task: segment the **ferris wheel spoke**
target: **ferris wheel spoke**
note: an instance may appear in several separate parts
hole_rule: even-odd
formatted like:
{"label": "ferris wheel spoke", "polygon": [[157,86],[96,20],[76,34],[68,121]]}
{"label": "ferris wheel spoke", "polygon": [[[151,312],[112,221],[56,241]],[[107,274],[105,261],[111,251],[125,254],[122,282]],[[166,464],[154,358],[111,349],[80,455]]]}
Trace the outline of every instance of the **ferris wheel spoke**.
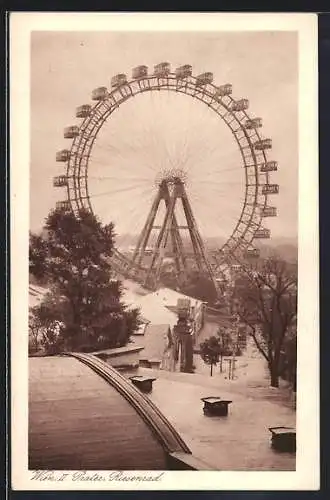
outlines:
{"label": "ferris wheel spoke", "polygon": [[[128,210],[123,211],[123,205],[127,204],[127,200],[125,198],[121,204],[117,197],[112,203],[107,202],[97,206],[99,210],[103,213],[106,209],[108,216],[113,218],[113,222],[117,225],[119,217],[121,227],[122,225],[127,226],[127,230],[137,225],[143,226],[140,222],[141,218],[142,217],[147,214],[141,214],[141,204],[137,202],[133,205],[130,205]],[[151,197],[146,198],[147,204],[151,202]],[[140,193],[142,195],[146,195],[147,190],[143,190],[145,191]],[[147,212],[147,210],[144,211]]]}
{"label": "ferris wheel spoke", "polygon": [[228,192],[224,191],[222,192],[216,189],[207,191],[207,193],[190,192],[191,199],[195,200],[200,203],[207,206],[210,205],[215,209],[219,206],[224,207],[231,207],[229,206],[237,207],[240,201],[244,202],[244,199],[237,196],[233,196],[229,197]]}
{"label": "ferris wheel spoke", "polygon": [[201,146],[198,152],[195,156],[195,161],[196,165],[200,164],[201,162],[206,163],[210,166],[210,174],[212,171],[211,167],[213,166],[213,169],[218,169],[222,165],[234,164],[233,158],[237,157],[237,161],[235,166],[241,165],[241,159],[238,153],[233,157],[233,150],[229,153],[222,150],[216,149],[216,145],[214,148],[207,148],[207,142]]}
{"label": "ferris wheel spoke", "polygon": [[[110,210],[108,215],[109,219],[114,223],[115,231],[117,235],[116,240],[117,245],[119,241],[121,246],[125,246],[126,243],[130,241],[132,236],[135,236],[136,232],[142,228],[142,224],[139,219],[136,218],[137,212],[131,216],[129,220],[122,219],[120,211]],[[134,221],[134,224],[131,222]]]}
{"label": "ferris wheel spoke", "polygon": [[244,200],[244,198],[240,198],[236,192],[234,197],[232,192],[230,197],[227,189],[220,189],[216,186],[211,186],[204,192],[200,192],[195,189],[189,189],[190,196],[205,200],[206,202],[210,202],[210,197],[213,199],[221,199],[221,203],[224,200],[229,203],[237,204],[237,201]]}
{"label": "ferris wheel spoke", "polygon": [[200,204],[203,210],[204,214],[208,213],[210,215],[220,213],[230,213],[235,214],[236,217],[239,212],[239,209],[236,203],[236,206],[232,205],[232,209],[228,208],[228,205],[226,208],[222,205],[216,206],[216,204],[212,203],[206,204],[204,199],[196,199],[197,203],[192,203],[192,205],[197,206],[197,204]]}
{"label": "ferris wheel spoke", "polygon": [[209,232],[211,234],[216,235],[218,231],[228,235],[230,235],[236,225],[237,221],[237,217],[220,216],[221,215],[217,217],[213,217],[213,223],[204,223],[203,225],[199,225],[201,235],[205,235]]}
{"label": "ferris wheel spoke", "polygon": [[[121,165],[129,162],[129,168],[132,168],[132,163],[135,164],[135,158],[136,154],[141,151],[141,147],[135,146],[133,148],[132,144],[126,143],[122,144],[121,148],[117,146],[112,146],[110,143],[99,145],[98,149],[101,150],[112,152],[114,157],[117,157],[117,161],[121,161]],[[145,161],[145,166],[151,171],[155,170],[151,164],[150,166],[148,161]],[[130,161],[130,153],[134,158],[134,159]],[[126,151],[124,156],[123,151]]]}
{"label": "ferris wheel spoke", "polygon": [[[112,161],[116,160],[116,163],[120,165],[120,169],[122,170],[126,170],[130,173],[132,169],[132,165],[134,166],[136,160],[128,158],[127,156],[119,155],[112,157]],[[152,173],[154,171],[153,167],[147,162],[143,162],[143,166]],[[107,157],[107,159],[102,160],[98,160],[98,163],[109,163],[109,157]],[[95,161],[94,157],[91,161]]]}
{"label": "ferris wheel spoke", "polygon": [[103,150],[110,153],[118,155],[118,154],[121,155],[122,153],[122,151],[116,146],[115,146],[108,142],[106,145],[103,141],[100,145],[100,143],[95,144],[95,146],[93,146],[98,148],[98,150]]}
{"label": "ferris wheel spoke", "polygon": [[235,169],[243,171],[243,167],[237,168],[237,164],[241,163],[239,161],[232,167],[221,168],[222,165],[228,165],[228,161],[226,161],[225,157],[221,156],[212,158],[207,152],[201,159],[197,161],[196,157],[190,166],[190,171],[191,175],[196,176],[199,172],[203,172],[205,177],[212,177],[218,175],[222,171],[226,172],[227,171],[229,172]]}
{"label": "ferris wheel spoke", "polygon": [[[99,176],[108,176],[119,175],[125,178],[130,177],[134,177],[135,172],[134,167],[135,163],[126,158],[122,159],[113,157],[104,159],[103,164],[95,165],[92,158],[90,170],[90,175]],[[150,174],[143,163],[139,171],[142,175],[138,178],[150,178]]]}
{"label": "ferris wheel spoke", "polygon": [[[194,196],[198,198],[204,198],[204,199],[209,201],[210,195],[214,196],[216,198],[214,199],[221,198],[225,198],[229,199],[228,193],[228,189],[220,189],[216,186],[212,186],[210,185],[208,189],[208,190],[203,193],[199,193],[199,192],[193,189],[190,189],[189,192],[190,192],[192,196]],[[235,203],[237,199],[236,197],[235,201]]]}
{"label": "ferris wheel spoke", "polygon": [[141,189],[141,186],[129,186],[131,187],[126,187],[122,188],[109,190],[105,192],[100,193],[96,193],[89,196],[91,198],[99,197],[100,196],[104,196],[112,194],[116,194],[122,192],[132,191],[137,189]]}
{"label": "ferris wheel spoke", "polygon": [[225,225],[227,229],[233,226],[237,219],[239,212],[233,212],[231,216],[229,213],[224,211],[215,211],[211,209],[207,209],[206,210],[204,206],[203,211],[199,211],[197,217],[196,215],[197,220],[201,221],[200,231],[203,232],[203,228],[205,224],[210,225],[215,228],[216,228],[219,220],[226,220],[231,222]]}
{"label": "ferris wheel spoke", "polygon": [[145,178],[135,177],[137,178],[131,177],[127,177],[127,178],[120,176],[97,176],[89,174],[88,173],[88,178],[90,179],[103,181],[106,180],[111,180],[121,182],[150,182],[150,178]]}
{"label": "ferris wheel spoke", "polygon": [[[234,166],[232,167],[223,169],[218,167],[216,170],[216,175],[219,175],[225,172],[233,172],[242,171],[240,172],[244,173],[244,167],[240,166]],[[211,177],[214,177],[214,171],[213,173],[209,173],[204,176],[203,178],[204,180]]]}
{"label": "ferris wheel spoke", "polygon": [[204,184],[211,187],[215,188],[219,186],[225,187],[226,186],[244,186],[244,183],[240,180],[238,180],[234,181],[223,178],[219,180],[214,179],[206,180],[203,179],[199,181],[200,184]]}
{"label": "ferris wheel spoke", "polygon": [[[113,204],[117,210],[123,212],[123,207],[128,208],[126,207],[132,206],[132,203],[127,204],[127,198],[126,191],[122,190],[118,192],[118,189],[117,192],[112,191],[108,191],[108,194],[112,195],[114,194],[119,195],[110,199],[103,202],[104,206],[109,206]],[[135,198],[140,205],[141,203],[141,198],[149,199],[145,197],[147,197],[148,193],[151,199],[150,187],[143,189],[140,186],[135,189],[139,189],[139,193],[134,193]],[[91,195],[90,198],[94,198],[98,196]]]}
{"label": "ferris wheel spoke", "polygon": [[121,222],[121,226],[125,226],[125,231],[127,234],[127,238],[122,238],[123,243],[124,242],[130,239],[130,236],[137,234],[136,233],[141,231],[143,226],[143,219],[141,215],[141,213],[138,208],[134,208],[136,209],[129,212],[129,217],[126,222],[126,220],[122,220]]}
{"label": "ferris wheel spoke", "polygon": [[124,228],[126,235],[120,239],[123,246],[132,240],[132,236],[135,237],[140,234],[144,225],[145,220],[147,216],[147,212],[141,214],[140,206],[136,206],[134,210],[130,210],[129,215],[128,221],[122,220],[121,222],[121,226],[124,226],[125,221],[126,223]]}
{"label": "ferris wheel spoke", "polygon": [[[150,182],[150,180],[148,179],[142,179],[136,178],[136,180],[132,179],[127,179],[126,181],[126,178],[119,179],[115,177],[113,179],[119,182],[111,182],[110,180],[106,182],[107,186],[116,188],[121,182],[125,183],[129,181],[133,188],[133,186],[139,186]],[[96,183],[101,180],[101,177],[99,176],[93,178],[93,177],[88,176],[93,183],[98,185],[100,185]],[[103,177],[104,180],[107,177]],[[113,177],[109,178],[112,179],[112,178]]]}
{"label": "ferris wheel spoke", "polygon": [[[219,221],[228,221],[230,222],[229,226],[226,222],[225,227],[230,230],[230,228],[235,226],[241,212],[236,207],[231,210],[218,208],[220,209],[216,210],[212,207],[207,207],[204,205],[200,210],[195,210],[199,214],[203,214],[203,222],[202,227],[206,224],[211,224],[213,228],[216,227]],[[198,204],[194,204],[193,207],[196,209],[198,209]],[[203,231],[201,227],[202,233]]]}

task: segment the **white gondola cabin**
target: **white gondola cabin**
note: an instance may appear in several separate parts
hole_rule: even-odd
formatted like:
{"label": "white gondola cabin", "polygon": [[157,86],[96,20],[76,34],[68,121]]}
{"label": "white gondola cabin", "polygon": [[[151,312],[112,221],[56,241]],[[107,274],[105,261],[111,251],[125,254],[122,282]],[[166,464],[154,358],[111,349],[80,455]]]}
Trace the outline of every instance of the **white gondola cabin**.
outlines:
{"label": "white gondola cabin", "polygon": [[134,79],[138,79],[143,78],[148,76],[148,67],[144,65],[141,65],[134,68],[133,67],[132,74],[132,78]]}
{"label": "white gondola cabin", "polygon": [[79,127],[77,126],[69,126],[64,129],[64,138],[68,138],[70,139],[75,137],[79,135]]}
{"label": "white gondola cabin", "polygon": [[207,72],[202,74],[201,74],[196,77],[196,84],[197,86],[201,86],[205,85],[210,84],[213,82],[213,73],[209,72]]}
{"label": "white gondola cabin", "polygon": [[232,111],[242,111],[248,109],[249,105],[249,103],[248,99],[240,99],[240,100],[233,102],[231,107]]}
{"label": "white gondola cabin", "polygon": [[267,139],[263,139],[255,142],[254,145],[254,149],[257,150],[263,150],[270,149],[272,146],[272,140],[268,138]]}
{"label": "white gondola cabin", "polygon": [[77,106],[76,113],[76,117],[79,118],[85,118],[89,116],[91,111],[91,105],[87,104],[85,104],[78,107]]}
{"label": "white gondola cabin", "polygon": [[66,149],[59,151],[56,154],[56,161],[59,162],[65,162],[69,160],[70,156],[70,151]]}
{"label": "white gondola cabin", "polygon": [[108,91],[107,87],[98,87],[92,91],[92,100],[99,101],[106,99],[108,96]]}
{"label": "white gondola cabin", "polygon": [[268,161],[270,162],[263,163],[260,168],[260,171],[263,172],[277,171],[278,167],[278,162],[274,161]]}
{"label": "white gondola cabin", "polygon": [[230,84],[226,84],[222,85],[217,88],[216,95],[223,97],[223,96],[230,95],[232,92],[232,85]]}
{"label": "white gondola cabin", "polygon": [[265,217],[273,217],[277,216],[277,208],[275,207],[269,206],[262,208],[262,216]]}
{"label": "white gondola cabin", "polygon": [[247,129],[251,129],[258,128],[262,127],[262,120],[260,117],[256,117],[256,118],[246,120],[245,124],[245,128]]}
{"label": "white gondola cabin", "polygon": [[180,67],[178,67],[175,71],[176,77],[177,79],[181,79],[189,77],[192,75],[192,66],[190,65],[184,65]]}
{"label": "white gondola cabin", "polygon": [[245,253],[245,257],[248,258],[259,258],[260,254],[260,250],[256,248],[248,248]]}
{"label": "white gondola cabin", "polygon": [[69,201],[67,200],[63,201],[60,201],[56,202],[56,209],[60,210],[69,211],[71,210],[71,206]]}
{"label": "white gondola cabin", "polygon": [[119,86],[123,85],[127,84],[127,78],[126,74],[118,74],[114,76],[113,76],[111,80],[111,87],[114,88],[121,87]]}
{"label": "white gondola cabin", "polygon": [[254,238],[261,239],[266,239],[270,238],[270,231],[269,229],[261,228],[257,230],[254,235]]}
{"label": "white gondola cabin", "polygon": [[67,186],[68,182],[67,180],[67,176],[65,175],[61,175],[53,178],[53,186],[56,187],[62,187]]}
{"label": "white gondola cabin", "polygon": [[279,192],[279,185],[277,184],[264,184],[262,188],[262,194],[278,194]]}
{"label": "white gondola cabin", "polygon": [[158,77],[165,77],[169,74],[171,69],[170,67],[170,63],[166,62],[162,62],[154,66],[154,75]]}

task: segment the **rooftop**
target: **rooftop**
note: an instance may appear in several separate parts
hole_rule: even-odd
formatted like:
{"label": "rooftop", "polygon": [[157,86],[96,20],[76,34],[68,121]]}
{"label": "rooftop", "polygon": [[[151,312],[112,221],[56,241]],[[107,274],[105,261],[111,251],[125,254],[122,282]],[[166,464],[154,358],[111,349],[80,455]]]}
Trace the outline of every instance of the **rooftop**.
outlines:
{"label": "rooftop", "polygon": [[131,345],[138,345],[144,347],[143,351],[141,353],[141,358],[148,360],[157,360],[162,361],[168,348],[171,337],[169,330],[169,325],[165,324],[161,325],[154,325],[150,324],[146,326],[145,333],[143,336],[139,335],[137,336],[133,335],[131,338]]}
{"label": "rooftop", "polygon": [[[295,411],[290,407],[280,404],[275,395],[272,400],[272,389],[268,389],[268,393],[243,387],[238,381],[229,381],[204,375],[169,372],[161,370],[154,370],[140,367],[137,373],[143,375],[158,378],[153,384],[153,390],[148,396],[175,427],[188,445],[194,455],[213,465],[215,470],[229,470],[233,471],[244,470],[295,470],[295,455],[290,453],[280,453],[272,449],[270,445],[271,434],[268,427],[283,426],[295,427]],[[203,403],[200,398],[219,396],[223,399],[231,401],[228,417],[208,417],[203,414]]]}
{"label": "rooftop", "polygon": [[153,295],[159,297],[163,303],[167,306],[176,306],[178,299],[188,299],[192,306],[200,306],[204,302],[200,300],[177,291],[169,288],[163,287],[148,295],[149,297]]}
{"label": "rooftop", "polygon": [[[137,469],[190,468],[216,470],[295,470],[295,454],[275,451],[270,445],[271,435],[269,428],[280,427],[295,427],[295,411],[280,400],[278,390],[267,387],[251,387],[239,379],[232,381],[200,374],[189,374],[142,368],[125,372],[124,376],[89,353],[58,357],[30,358],[29,401],[29,438],[30,468],[47,469]],[[202,398],[208,397],[232,401],[227,417],[212,417],[204,415]],[[137,375],[155,379],[151,393],[147,397],[132,385],[129,376]],[[169,467],[168,459],[173,453],[201,461],[190,467]],[[179,463],[187,464],[187,459]]]}
{"label": "rooftop", "polygon": [[166,307],[166,304],[163,304],[159,297],[153,293],[143,296],[136,298],[134,303],[130,303],[129,305],[133,305],[140,308],[141,314],[144,319],[152,324],[157,325],[168,325],[172,328],[177,322],[177,315]]}
{"label": "rooftop", "polygon": [[29,469],[64,470],[155,470],[209,468],[192,455],[187,445],[155,405],[118,372],[91,354],[72,354],[65,356],[29,358]]}

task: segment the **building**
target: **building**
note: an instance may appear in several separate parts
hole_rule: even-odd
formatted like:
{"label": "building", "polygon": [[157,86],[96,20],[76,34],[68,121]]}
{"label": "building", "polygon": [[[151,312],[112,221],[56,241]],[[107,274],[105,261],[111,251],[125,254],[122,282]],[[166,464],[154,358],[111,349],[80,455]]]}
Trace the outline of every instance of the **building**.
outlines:
{"label": "building", "polygon": [[198,299],[188,296],[169,288],[161,288],[156,291],[146,296],[145,300],[155,300],[156,297],[159,302],[170,311],[175,314],[176,322],[178,313],[178,301],[184,301],[189,304],[189,314],[194,340],[196,342],[199,333],[204,324],[205,308],[205,303]]}
{"label": "building", "polygon": [[142,297],[137,297],[129,302],[126,302],[132,307],[139,307],[143,321],[148,324],[158,325],[165,324],[169,325],[171,330],[177,321],[177,315],[175,310],[170,310],[165,303],[163,303],[156,293],[150,293]]}
{"label": "building", "polygon": [[175,350],[174,341],[170,326],[167,324],[159,325],[147,324],[143,335],[133,335],[131,338],[131,345],[135,345],[143,347],[143,351],[140,354],[140,365],[157,368],[170,371],[174,371],[176,367]]}
{"label": "building", "polygon": [[139,307],[143,323],[140,329],[136,334],[132,336],[132,342],[139,345],[144,345],[144,350],[140,354],[141,362],[147,366],[154,360],[154,365],[162,369],[173,371],[176,369],[177,356],[174,345],[175,341],[174,330],[178,320],[178,316],[180,305],[184,303],[188,310],[188,315],[192,338],[192,344],[196,344],[199,333],[204,323],[204,314],[205,304],[201,301],[178,292],[169,288],[161,288],[154,292],[141,295],[141,289],[135,290],[133,286],[130,282],[125,282],[124,301],[131,307]]}
{"label": "building", "polygon": [[[108,350],[107,356],[111,357],[115,367],[130,362],[137,363],[139,358],[148,366],[152,363],[152,366],[167,370],[175,370],[176,363],[175,359],[173,330],[178,321],[178,301],[184,301],[188,303],[190,324],[194,343],[196,343],[197,337],[204,321],[204,303],[198,300],[167,288],[162,288],[154,292],[150,293],[140,285],[130,280],[125,280],[122,300],[131,308],[139,308],[142,322],[138,330],[131,337],[131,341],[125,348]],[[31,284],[29,288],[30,308],[38,304],[49,290]],[[31,337],[31,353],[33,345],[33,340]]]}
{"label": "building", "polygon": [[140,311],[142,323],[139,329],[131,338],[130,345],[143,346],[144,350],[140,352],[140,362],[146,366],[152,365],[160,369],[173,370],[175,369],[174,353],[172,348],[173,342],[173,329],[177,321],[177,316],[175,312],[169,310],[159,299],[156,295],[152,294],[141,295],[140,290],[136,290],[130,283],[125,281],[125,290],[123,300],[131,307],[138,307]]}

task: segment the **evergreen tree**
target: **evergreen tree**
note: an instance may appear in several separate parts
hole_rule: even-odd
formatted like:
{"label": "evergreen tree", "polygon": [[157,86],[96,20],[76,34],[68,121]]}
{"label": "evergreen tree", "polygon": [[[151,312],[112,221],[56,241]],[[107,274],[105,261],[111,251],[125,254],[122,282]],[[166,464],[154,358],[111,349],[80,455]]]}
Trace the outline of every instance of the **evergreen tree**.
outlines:
{"label": "evergreen tree", "polygon": [[46,236],[30,235],[30,273],[40,278],[47,277],[51,291],[40,306],[34,308],[33,313],[47,325],[51,321],[60,321],[65,324],[57,338],[58,349],[88,351],[97,349],[123,346],[128,342],[130,334],[138,327],[138,313],[137,309],[129,310],[122,302],[122,285],[120,281],[113,279],[110,261],[114,244],[114,228],[112,223],[104,225],[90,212],[81,209],[78,217],[71,212],[64,212],[60,210],[53,210],[47,218],[44,232]]}

